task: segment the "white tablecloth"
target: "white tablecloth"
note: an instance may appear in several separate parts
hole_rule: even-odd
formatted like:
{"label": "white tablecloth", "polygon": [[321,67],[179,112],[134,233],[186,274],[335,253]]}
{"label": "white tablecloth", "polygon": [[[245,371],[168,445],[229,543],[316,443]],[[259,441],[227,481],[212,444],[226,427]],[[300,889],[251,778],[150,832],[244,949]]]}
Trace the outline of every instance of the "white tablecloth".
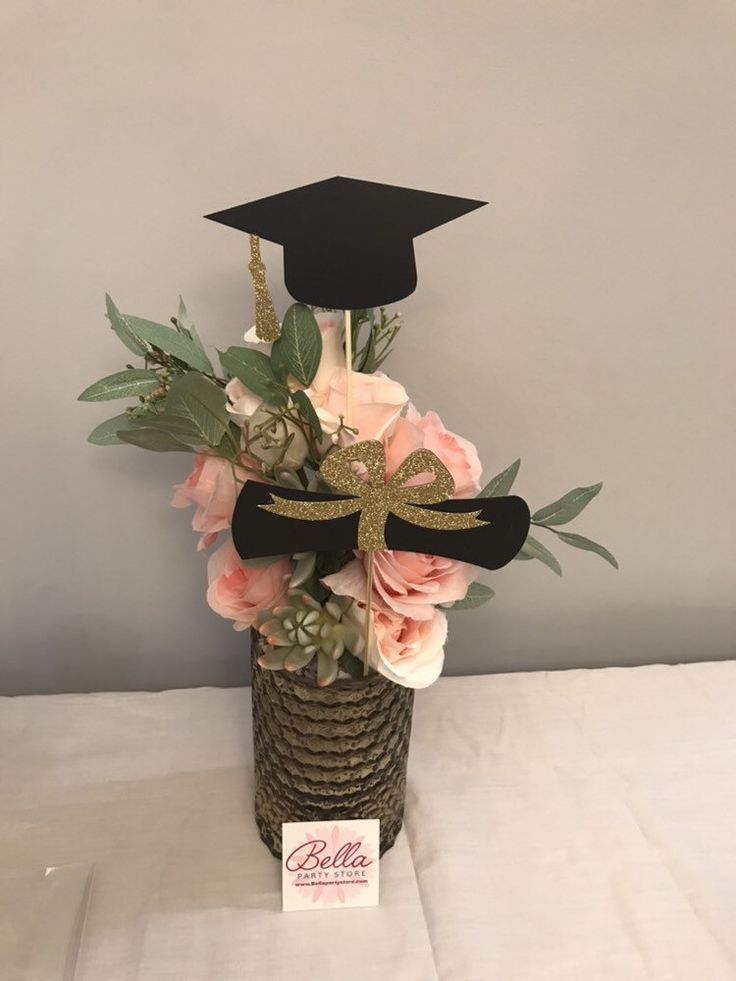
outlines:
{"label": "white tablecloth", "polygon": [[[92,878],[73,977],[79,981],[240,981],[244,979],[349,979],[353,981],[639,981],[723,981],[736,978],[736,662],[444,679],[416,697],[405,830],[381,864],[381,905],[375,909],[280,913],[279,866],[259,841],[253,822],[249,691],[215,689],[0,699],[0,978],[44,977],[27,965],[52,938],[53,921],[72,920],[90,871]],[[53,899],[48,866],[71,877]]]}

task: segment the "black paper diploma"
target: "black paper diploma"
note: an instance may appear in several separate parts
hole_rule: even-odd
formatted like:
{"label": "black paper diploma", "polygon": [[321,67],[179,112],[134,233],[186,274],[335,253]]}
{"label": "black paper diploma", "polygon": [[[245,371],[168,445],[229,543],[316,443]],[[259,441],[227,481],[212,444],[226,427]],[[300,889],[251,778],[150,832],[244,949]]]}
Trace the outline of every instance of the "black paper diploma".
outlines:
{"label": "black paper diploma", "polygon": [[[333,487],[351,492],[347,496],[294,490],[247,480],[237,500],[232,523],[233,542],[240,556],[244,559],[306,551],[375,550],[385,548],[443,556],[490,569],[499,569],[513,559],[526,540],[530,521],[529,507],[517,496],[463,500],[445,498],[455,489],[452,477],[438,458],[427,450],[413,451],[387,483],[384,478],[385,462],[383,444],[371,439],[335,452],[324,461],[320,472]],[[429,482],[417,485],[406,484],[414,475],[427,473],[434,478]],[[354,474],[350,466],[357,461],[367,469],[368,482]]]}

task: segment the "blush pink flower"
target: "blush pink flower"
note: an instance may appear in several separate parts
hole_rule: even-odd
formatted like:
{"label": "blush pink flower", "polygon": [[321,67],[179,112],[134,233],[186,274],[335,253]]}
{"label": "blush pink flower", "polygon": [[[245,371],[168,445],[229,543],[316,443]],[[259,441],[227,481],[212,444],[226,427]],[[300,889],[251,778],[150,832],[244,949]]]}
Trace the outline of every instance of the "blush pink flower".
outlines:
{"label": "blush pink flower", "polygon": [[[171,503],[173,507],[182,508],[195,504],[196,508],[192,521],[192,529],[202,533],[198,545],[198,551],[210,545],[216,540],[219,531],[229,528],[240,486],[237,482],[231,463],[219,457],[205,453],[200,453],[195,458],[194,468],[184,482],[175,486]],[[240,480],[245,480],[245,473],[239,470],[238,475]]]}
{"label": "blush pink flower", "polygon": [[[368,662],[380,673],[394,682],[403,686],[418,689],[427,687],[435,681],[441,673],[444,661],[444,646],[448,632],[447,616],[441,611],[434,608],[431,619],[417,620],[397,615],[391,611],[373,608],[372,613],[371,643]],[[346,615],[363,630],[365,622],[365,608],[363,604],[354,603]]]}
{"label": "blush pink flower", "polygon": [[[408,394],[402,385],[381,372],[370,374],[352,372],[352,391],[353,401],[352,424],[358,431],[357,440],[381,439],[398,418],[409,400]],[[347,372],[345,368],[336,368],[329,374],[329,379],[321,381],[322,387],[311,386],[307,391],[320,419],[323,432],[328,436],[334,434],[339,427],[341,417],[346,415]]]}
{"label": "blush pink flower", "polygon": [[[376,551],[374,557],[373,590],[372,603],[375,608],[417,620],[430,620],[434,615],[436,605],[452,602],[464,598],[474,577],[475,567],[469,564],[433,555],[398,551]],[[365,602],[367,582],[365,567],[365,553],[359,553],[357,557],[342,569],[322,580],[324,585],[336,594],[350,597],[359,602]]]}
{"label": "blush pink flower", "polygon": [[445,465],[455,481],[454,498],[465,498],[474,496],[481,488],[482,467],[475,446],[469,441],[447,430],[438,415],[431,411],[422,416],[413,405],[409,403],[405,416],[398,421],[385,440],[387,463],[387,476],[391,476],[409,453],[418,448],[423,447],[433,452]]}
{"label": "blush pink flower", "polygon": [[208,580],[207,601],[211,608],[223,618],[234,620],[234,629],[240,631],[250,628],[254,623],[258,613],[271,609],[285,600],[289,581],[292,571],[292,563],[283,557],[268,565],[249,567],[242,562],[231,542],[226,542],[212,554],[208,562]]}
{"label": "blush pink flower", "polygon": [[[322,312],[315,315],[322,339],[322,353],[319,366],[310,386],[305,390],[317,413],[326,439],[324,449],[329,446],[329,439],[338,429],[347,412],[347,373],[343,348],[343,319],[341,314],[333,312]],[[352,425],[359,431],[356,439],[382,438],[410,401],[405,388],[381,372],[370,374],[352,372]],[[227,408],[234,420],[242,427],[267,419],[259,399],[235,378],[226,387],[229,403]],[[295,469],[303,464],[307,449],[302,433],[289,422],[286,428],[294,437],[284,463]],[[296,379],[290,376],[289,381],[292,388],[301,388]],[[260,446],[257,454],[268,462],[267,455]],[[353,438],[348,434],[343,434],[342,442],[350,442]],[[254,340],[256,335],[246,334],[246,340]]]}
{"label": "blush pink flower", "polygon": [[[318,370],[307,392],[319,416],[323,431],[330,437],[339,427],[340,416],[345,416],[347,397],[347,374],[343,344],[344,327],[342,314],[334,312],[323,312],[315,315],[322,337],[322,356]],[[381,438],[399,416],[409,399],[404,387],[380,371],[370,374],[352,371],[353,426],[359,430],[357,440]]]}

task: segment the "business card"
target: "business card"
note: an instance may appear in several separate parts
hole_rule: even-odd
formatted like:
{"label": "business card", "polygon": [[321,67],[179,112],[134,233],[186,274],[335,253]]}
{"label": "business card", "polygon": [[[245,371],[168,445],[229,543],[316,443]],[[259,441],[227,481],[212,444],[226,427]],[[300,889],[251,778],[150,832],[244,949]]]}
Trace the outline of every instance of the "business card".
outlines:
{"label": "business card", "polygon": [[294,822],[282,824],[282,910],[287,911],[344,907],[363,907],[379,905],[379,819],[320,822]]}

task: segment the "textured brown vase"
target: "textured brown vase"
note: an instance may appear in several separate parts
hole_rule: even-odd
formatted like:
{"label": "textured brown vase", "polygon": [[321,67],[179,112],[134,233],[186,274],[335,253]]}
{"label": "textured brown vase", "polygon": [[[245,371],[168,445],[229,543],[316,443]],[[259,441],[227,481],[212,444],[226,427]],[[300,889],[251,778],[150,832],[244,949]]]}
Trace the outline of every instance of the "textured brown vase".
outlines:
{"label": "textured brown vase", "polygon": [[339,681],[321,689],[308,677],[261,669],[257,664],[260,637],[252,631],[252,690],[255,773],[255,816],[261,838],[275,857],[281,858],[281,822],[379,818],[380,822],[380,854],[392,846],[402,826],[406,785],[406,776],[414,692],[373,673],[359,681]]}

